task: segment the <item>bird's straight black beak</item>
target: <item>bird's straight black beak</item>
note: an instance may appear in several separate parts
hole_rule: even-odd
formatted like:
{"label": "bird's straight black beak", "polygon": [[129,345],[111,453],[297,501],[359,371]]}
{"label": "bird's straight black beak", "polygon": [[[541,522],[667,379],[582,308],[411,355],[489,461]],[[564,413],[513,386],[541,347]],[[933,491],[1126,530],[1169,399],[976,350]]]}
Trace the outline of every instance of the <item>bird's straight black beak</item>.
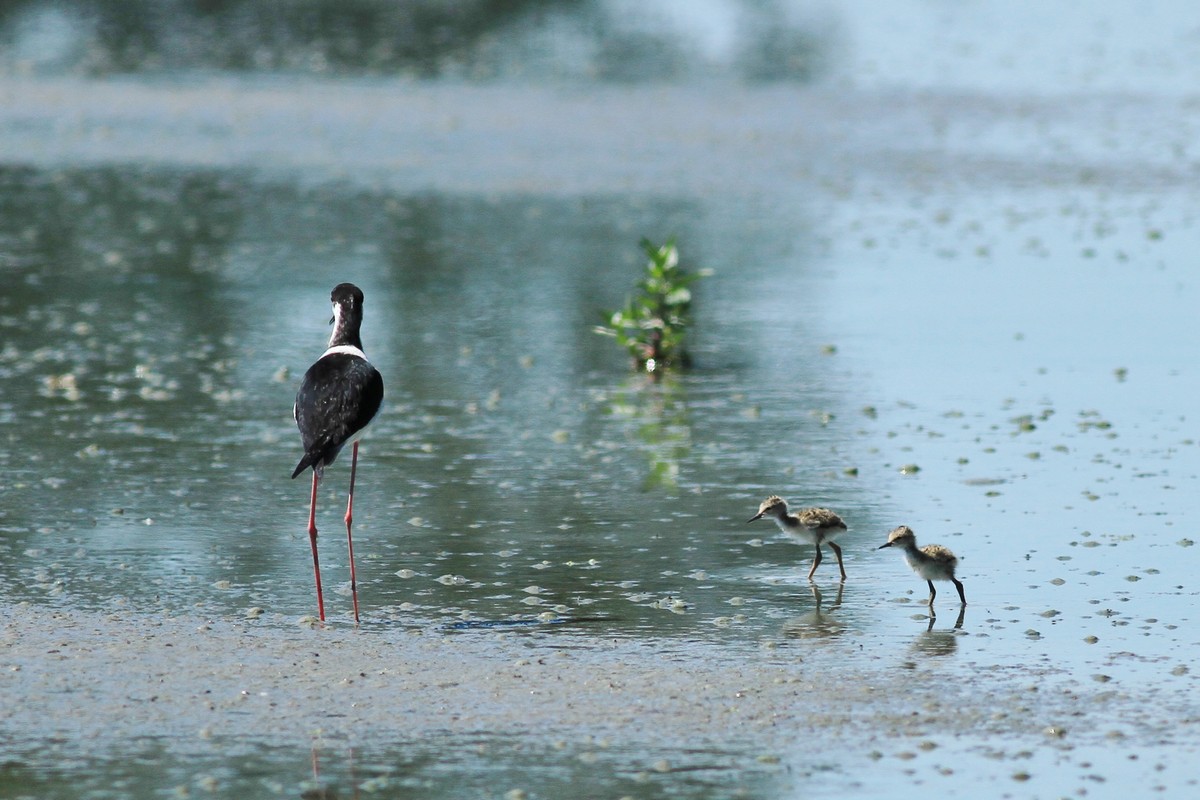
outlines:
{"label": "bird's straight black beak", "polygon": [[877,548],[877,550],[893,546],[891,542],[889,542],[884,544]]}
{"label": "bird's straight black beak", "polygon": [[746,522],[749,523],[758,520],[764,516],[764,512],[760,512],[754,516]]}
{"label": "bird's straight black beak", "polygon": [[328,324],[330,325],[334,324],[336,318],[335,316],[331,316],[329,321]]}

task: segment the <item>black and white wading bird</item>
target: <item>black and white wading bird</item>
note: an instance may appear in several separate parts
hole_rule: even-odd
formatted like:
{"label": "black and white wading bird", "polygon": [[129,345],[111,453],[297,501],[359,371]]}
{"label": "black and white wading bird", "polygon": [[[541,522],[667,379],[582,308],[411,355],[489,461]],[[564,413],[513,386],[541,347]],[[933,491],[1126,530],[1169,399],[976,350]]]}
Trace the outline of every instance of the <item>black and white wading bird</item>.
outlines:
{"label": "black and white wading bird", "polygon": [[312,483],[308,527],[313,559],[319,615],[323,622],[325,618],[317,545],[316,508],[318,484],[326,466],[333,463],[344,446],[352,441],[352,454],[348,501],[345,517],[355,621],[360,621],[352,538],[353,501],[359,438],[380,409],[384,394],[383,377],[366,358],[360,336],[364,297],[363,292],[353,284],[342,282],[331,291],[333,331],[326,351],[305,373],[296,397],[293,414],[301,434],[305,453],[292,474],[293,479],[307,469],[312,468]]}

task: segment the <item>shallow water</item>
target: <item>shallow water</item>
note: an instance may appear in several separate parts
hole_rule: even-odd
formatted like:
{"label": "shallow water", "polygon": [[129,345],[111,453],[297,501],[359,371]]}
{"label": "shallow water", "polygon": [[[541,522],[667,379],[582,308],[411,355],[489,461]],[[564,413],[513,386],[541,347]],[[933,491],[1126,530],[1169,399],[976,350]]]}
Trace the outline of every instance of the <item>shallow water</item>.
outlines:
{"label": "shallow water", "polygon": [[[47,69],[0,78],[0,249],[1,601],[10,611],[0,650],[10,702],[0,715],[0,795],[76,797],[319,793],[444,796],[824,796],[930,788],[951,796],[1087,796],[1194,789],[1197,518],[1197,283],[1196,101],[1184,83],[1186,41],[1139,61],[1159,32],[1118,4],[1065,26],[1066,50],[1049,85],[1035,84],[1021,45],[989,35],[999,3],[954,12],[916,3],[900,28],[870,3],[823,31],[836,43],[823,79],[763,83],[709,61],[648,84],[566,70],[555,83],[507,73],[498,81],[171,72],[96,79]],[[354,529],[363,625],[352,631],[342,516],[347,464],[328,471],[318,520],[329,631],[296,624],[315,611],[306,534],[307,482],[286,478],[301,454],[289,411],[300,374],[326,343],[329,288],[345,279],[366,291],[365,348],[386,378],[388,403],[362,446]],[[697,286],[694,370],[657,383],[631,374],[616,347],[590,330],[637,279],[640,236],[678,238],[686,264],[715,270]],[[767,493],[834,508],[847,520],[845,587],[828,552],[814,588],[805,579],[812,552],[747,519]],[[942,584],[931,621],[922,582],[881,542],[901,522],[957,551],[969,603],[960,620],[952,586]],[[421,685],[366,682],[394,667]],[[232,699],[203,707],[200,685]],[[902,55],[941,42],[928,63]],[[890,83],[871,65],[893,53]],[[1019,11],[1013,29],[1038,27]]]}

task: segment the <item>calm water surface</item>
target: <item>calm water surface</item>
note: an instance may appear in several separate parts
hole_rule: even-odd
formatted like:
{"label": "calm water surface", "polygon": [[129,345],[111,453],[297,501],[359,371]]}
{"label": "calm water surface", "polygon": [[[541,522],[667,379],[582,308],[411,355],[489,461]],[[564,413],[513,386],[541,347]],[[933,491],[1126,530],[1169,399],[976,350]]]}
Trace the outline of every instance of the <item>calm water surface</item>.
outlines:
{"label": "calm water surface", "polygon": [[[1200,457],[1193,405],[1200,388],[1197,280],[1196,103],[1167,77],[1186,69],[1179,47],[1142,63],[1154,26],[1122,27],[1121,5],[1078,27],[1049,92],[989,37],[995,3],[973,15],[911,3],[910,27],[892,28],[882,13],[804,22],[828,40],[826,85],[801,71],[764,87],[752,61],[733,59],[745,84],[704,89],[717,67],[684,66],[650,86],[578,82],[553,90],[520,80],[474,87],[459,80],[145,75],[99,80],[6,76],[5,159],[0,169],[0,604],[240,620],[284,630],[315,610],[305,524],[307,482],[287,479],[301,452],[290,414],[298,377],[326,344],[330,287],[349,279],[366,291],[365,349],[386,377],[387,405],[362,446],[354,536],[366,635],[489,636],[505,623],[530,623],[538,645],[587,650],[614,638],[650,644],[660,656],[717,652],[734,661],[868,669],[902,695],[907,680],[969,688],[980,668],[1007,670],[1033,694],[1086,696],[1111,710],[1111,723],[1059,744],[1039,718],[1023,737],[926,733],[933,747],[900,757],[884,742],[841,756],[800,747],[760,761],[755,747],[703,737],[693,745],[611,741],[582,759],[537,736],[515,741],[495,731],[431,741],[325,741],[309,732],[203,747],[170,739],[122,742],[102,751],[0,727],[2,796],[158,797],[183,788],[232,795],[500,796],[495,787],[526,787],[532,796],[830,796],[848,788],[887,797],[899,781],[953,795],[1074,796],[1194,788],[1194,676]],[[629,373],[620,352],[590,329],[635,283],[641,236],[677,238],[686,264],[715,270],[696,289],[695,370],[657,383]],[[770,493],[837,509],[847,521],[845,587],[831,559],[805,582],[812,553],[747,520]],[[898,523],[958,551],[970,606],[959,621],[948,585],[930,621],[922,584],[895,553],[875,550]],[[342,518],[347,464],[326,473],[319,520],[327,609],[335,626],[350,623]],[[889,41],[895,60],[944,29],[976,46],[936,52],[947,73],[899,67],[891,90],[879,92],[878,64],[850,44]],[[696,97],[738,98],[738,114],[705,119]],[[696,14],[708,52],[724,53],[719,23]],[[184,111],[156,105],[173,86],[190,99]],[[663,134],[639,113],[650,108],[678,121]],[[414,125],[406,152],[391,137],[400,118]],[[153,157],[132,157],[147,120]],[[399,111],[374,105],[389,94],[416,101]],[[1037,717],[1037,700],[995,713]],[[104,92],[129,98],[120,109],[93,103]],[[1127,64],[1144,63],[1143,85],[1129,84]],[[1095,60],[1094,41],[1113,42],[1111,60]],[[52,80],[47,112],[31,99]]]}

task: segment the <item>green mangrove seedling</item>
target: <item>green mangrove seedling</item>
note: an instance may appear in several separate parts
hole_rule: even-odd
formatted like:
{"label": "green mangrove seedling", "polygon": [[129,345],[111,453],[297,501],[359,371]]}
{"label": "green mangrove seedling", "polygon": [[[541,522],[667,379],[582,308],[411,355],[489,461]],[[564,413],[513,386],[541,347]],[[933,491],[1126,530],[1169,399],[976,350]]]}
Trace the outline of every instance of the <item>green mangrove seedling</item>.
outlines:
{"label": "green mangrove seedling", "polygon": [[636,294],[628,298],[623,308],[604,313],[605,324],[595,327],[597,333],[614,337],[619,345],[630,353],[635,371],[644,371],[656,375],[668,367],[687,367],[690,361],[685,345],[685,333],[691,322],[690,314],[692,295],[689,287],[694,281],[711,273],[708,269],[689,273],[679,266],[678,250],[672,237],[660,247],[644,237],[639,244],[648,257],[644,275],[636,287]]}

